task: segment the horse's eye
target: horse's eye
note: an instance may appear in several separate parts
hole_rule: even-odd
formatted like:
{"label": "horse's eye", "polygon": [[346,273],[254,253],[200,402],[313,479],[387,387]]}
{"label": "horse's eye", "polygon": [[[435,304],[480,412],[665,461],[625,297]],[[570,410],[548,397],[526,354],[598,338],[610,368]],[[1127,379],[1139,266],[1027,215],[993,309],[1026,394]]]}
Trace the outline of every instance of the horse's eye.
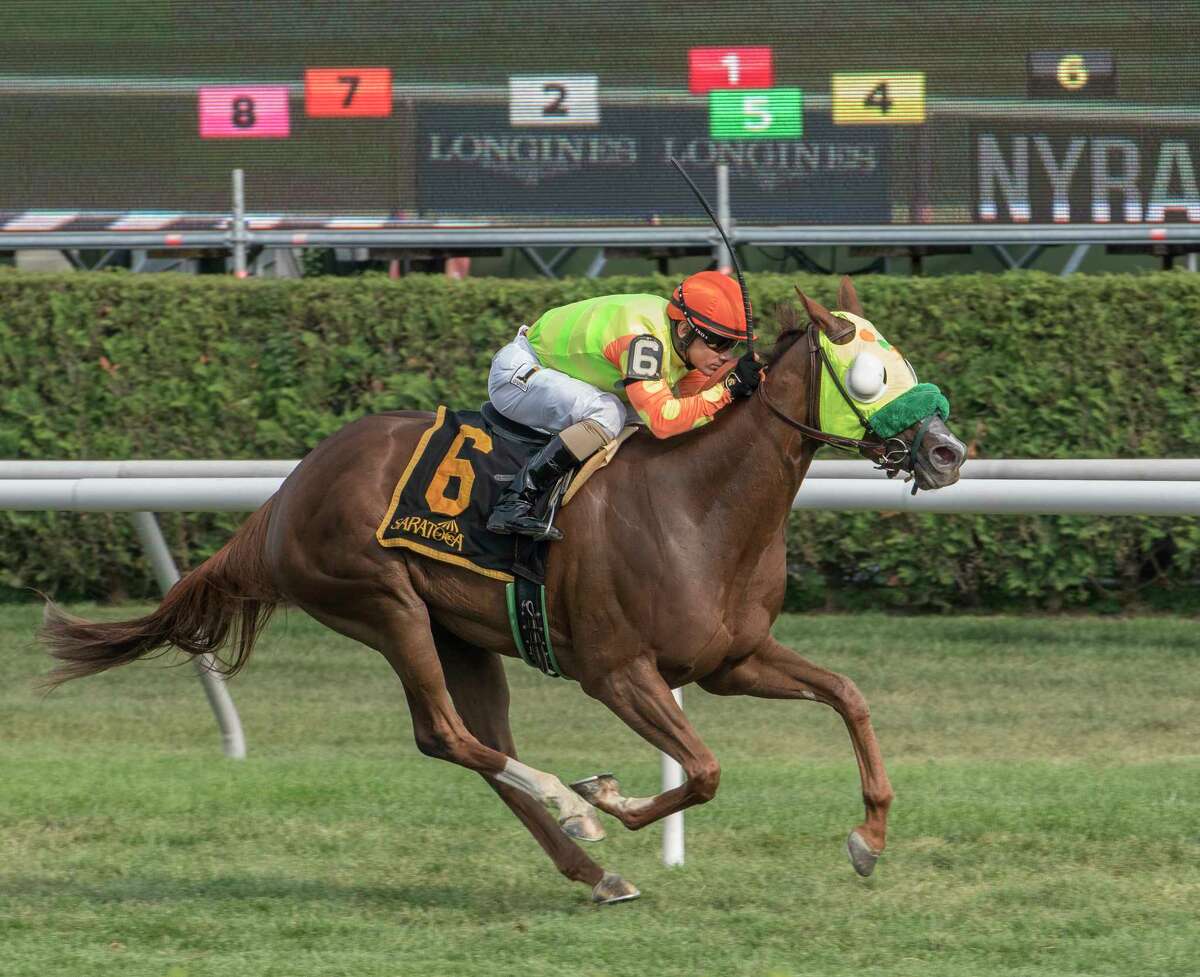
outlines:
{"label": "horse's eye", "polygon": [[879,357],[869,352],[861,352],[855,359],[846,375],[846,385],[849,392],[859,402],[870,403],[882,396],[887,387],[887,375],[885,367]]}

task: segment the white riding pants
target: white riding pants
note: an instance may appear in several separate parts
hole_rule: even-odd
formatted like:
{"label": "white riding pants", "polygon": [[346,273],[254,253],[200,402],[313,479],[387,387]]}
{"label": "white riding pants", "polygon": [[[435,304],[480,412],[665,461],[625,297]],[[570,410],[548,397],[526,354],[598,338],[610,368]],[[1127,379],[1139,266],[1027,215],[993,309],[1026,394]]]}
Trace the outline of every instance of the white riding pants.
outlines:
{"label": "white riding pants", "polygon": [[602,426],[611,438],[617,438],[625,424],[626,410],[624,402],[614,394],[602,392],[591,385],[554,370],[542,367],[525,336],[528,327],[522,326],[516,338],[496,352],[489,371],[488,390],[490,401],[506,418],[553,435],[586,419]]}

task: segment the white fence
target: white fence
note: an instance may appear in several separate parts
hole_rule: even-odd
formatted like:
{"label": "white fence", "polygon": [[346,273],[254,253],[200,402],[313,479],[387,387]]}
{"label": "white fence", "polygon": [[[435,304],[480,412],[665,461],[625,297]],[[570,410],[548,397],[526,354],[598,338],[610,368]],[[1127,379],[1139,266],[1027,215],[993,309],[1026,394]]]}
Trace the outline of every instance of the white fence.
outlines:
{"label": "white fence", "polygon": [[[867,463],[855,461],[815,461],[793,505],[797,509],[910,511],[987,514],[1200,515],[1200,460],[969,461],[958,484],[935,492],[911,493],[911,483],[888,479]],[[0,509],[79,511],[252,511],[265,501],[298,462],[148,461],[144,462],[0,462]]]}
{"label": "white fence", "polygon": [[[935,492],[911,493],[911,483],[888,479],[868,464],[857,461],[815,461],[793,504],[794,509],[911,511],[939,513],[1200,516],[1200,460],[1186,460],[1034,460],[968,461],[958,484]],[[0,509],[16,510],[132,512],[141,541],[164,592],[179,576],[152,513],[160,511],[253,511],[271,496],[298,461],[200,461],[36,462],[0,461]],[[199,658],[196,664],[222,733],[226,756],[245,757],[245,744],[240,722],[223,681]],[[683,863],[682,813],[664,820],[664,861],[670,865]],[[680,766],[663,755],[663,790],[683,783]]]}

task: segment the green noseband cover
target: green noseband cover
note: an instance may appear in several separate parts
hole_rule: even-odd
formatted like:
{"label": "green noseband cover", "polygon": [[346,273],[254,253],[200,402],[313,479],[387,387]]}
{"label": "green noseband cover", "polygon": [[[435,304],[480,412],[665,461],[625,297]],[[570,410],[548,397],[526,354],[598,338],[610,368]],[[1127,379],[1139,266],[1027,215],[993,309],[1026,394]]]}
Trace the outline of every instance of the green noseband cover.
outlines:
{"label": "green noseband cover", "polygon": [[890,438],[933,413],[939,414],[943,420],[948,420],[949,414],[948,400],[936,385],[929,383],[919,383],[881,408],[870,417],[870,426],[882,438]]}

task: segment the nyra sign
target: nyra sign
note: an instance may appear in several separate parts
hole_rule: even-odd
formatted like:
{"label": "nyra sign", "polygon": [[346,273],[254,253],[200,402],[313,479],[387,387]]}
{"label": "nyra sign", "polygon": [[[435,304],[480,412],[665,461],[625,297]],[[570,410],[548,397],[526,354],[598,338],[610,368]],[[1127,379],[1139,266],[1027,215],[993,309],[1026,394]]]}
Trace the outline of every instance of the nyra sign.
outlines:
{"label": "nyra sign", "polygon": [[973,206],[976,221],[1055,223],[1165,222],[1200,222],[1200,200],[1194,163],[1200,146],[1193,131],[1166,131],[1156,126],[1153,130],[1072,132],[1062,128],[1034,131],[997,131],[996,127],[975,129],[971,135],[974,153]]}

